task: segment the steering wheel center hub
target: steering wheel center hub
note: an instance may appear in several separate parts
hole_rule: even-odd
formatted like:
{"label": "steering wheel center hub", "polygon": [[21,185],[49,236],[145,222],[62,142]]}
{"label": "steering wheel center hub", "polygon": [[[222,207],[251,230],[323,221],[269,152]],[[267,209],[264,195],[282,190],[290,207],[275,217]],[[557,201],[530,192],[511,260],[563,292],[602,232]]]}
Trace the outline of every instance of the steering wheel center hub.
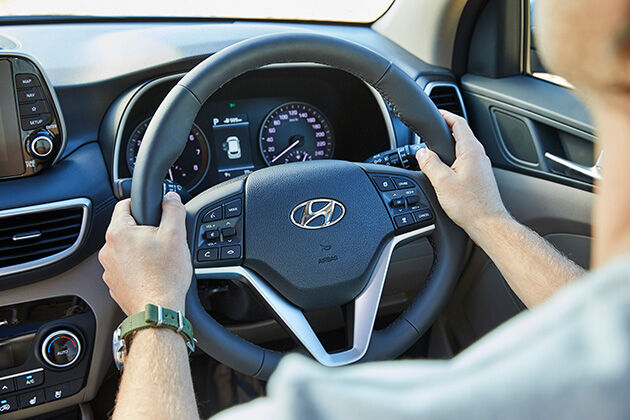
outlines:
{"label": "steering wheel center hub", "polygon": [[355,298],[365,286],[369,276],[371,263],[385,239],[393,233],[393,225],[375,186],[365,172],[357,165],[341,161],[315,161],[296,164],[288,164],[257,171],[248,177],[245,188],[245,236],[246,250],[243,265],[259,274],[288,300],[297,306],[308,310],[344,304]]}

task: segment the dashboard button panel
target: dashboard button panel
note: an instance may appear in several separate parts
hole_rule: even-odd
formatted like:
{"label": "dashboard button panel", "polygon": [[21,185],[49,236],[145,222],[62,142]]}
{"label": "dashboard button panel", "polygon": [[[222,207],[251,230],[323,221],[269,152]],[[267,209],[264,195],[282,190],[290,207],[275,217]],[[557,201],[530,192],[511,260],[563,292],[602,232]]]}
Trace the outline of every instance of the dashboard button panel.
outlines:
{"label": "dashboard button panel", "polygon": [[18,396],[19,404],[21,409],[27,408],[44,403],[46,399],[45,395],[43,390],[35,390],[22,394]]}
{"label": "dashboard button panel", "polygon": [[44,382],[44,375],[43,371],[34,372],[18,376],[14,379],[17,390],[20,390],[32,387],[38,386]]}
{"label": "dashboard button panel", "polygon": [[49,402],[68,397],[77,393],[81,389],[82,383],[82,379],[79,379],[64,383],[54,386],[45,388],[45,393],[46,401]]}
{"label": "dashboard button panel", "polygon": [[24,74],[16,74],[15,78],[18,89],[23,88],[27,88],[38,87],[42,85],[39,79],[36,75],[29,73]]}
{"label": "dashboard button panel", "polygon": [[17,91],[18,101],[21,105],[33,101],[37,101],[42,99],[42,95],[40,89],[37,87],[30,87],[32,88],[20,89]]}
{"label": "dashboard button panel", "polygon": [[17,401],[16,397],[0,397],[0,415],[3,414],[13,411],[17,409]]}
{"label": "dashboard button panel", "polygon": [[4,380],[0,380],[0,394],[4,394],[15,390],[14,381],[11,379],[6,379]]}

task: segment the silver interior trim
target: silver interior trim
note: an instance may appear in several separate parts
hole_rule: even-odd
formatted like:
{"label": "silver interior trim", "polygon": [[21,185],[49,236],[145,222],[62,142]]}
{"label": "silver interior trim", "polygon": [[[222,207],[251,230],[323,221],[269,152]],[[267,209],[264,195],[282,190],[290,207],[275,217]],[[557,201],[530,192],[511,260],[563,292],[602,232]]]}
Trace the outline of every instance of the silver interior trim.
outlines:
{"label": "silver interior trim", "polygon": [[34,239],[40,237],[42,233],[38,231],[34,231],[34,232],[18,234],[13,235],[12,240],[16,242],[18,242],[24,240]]}
{"label": "silver interior trim", "polygon": [[568,168],[581,174],[597,180],[602,180],[602,166],[603,152],[601,152],[597,160],[593,166],[585,166],[580,164],[563,158],[555,155],[547,151],[544,156],[560,165]]}
{"label": "silver interior trim", "polygon": [[1,381],[12,378],[18,377],[24,375],[35,373],[42,371],[43,371],[43,368],[39,368],[31,370],[28,371],[20,372],[10,375],[2,377],[0,377],[0,381]]}
{"label": "silver interior trim", "polygon": [[24,207],[2,210],[0,210],[0,219],[11,216],[35,213],[68,208],[81,207],[83,211],[81,225],[78,237],[74,243],[67,249],[60,252],[43,258],[16,265],[0,268],[0,277],[38,268],[58,261],[68,256],[77,250],[83,241],[86,234],[91,206],[90,200],[86,198],[76,198],[62,201],[47,203]]}
{"label": "silver interior trim", "polygon": [[354,301],[353,344],[351,349],[335,353],[328,353],[325,349],[312,328],[301,309],[286,300],[253,271],[241,266],[202,268],[195,269],[195,274],[198,278],[209,279],[225,279],[245,282],[252,286],[282,321],[318,362],[325,366],[332,367],[347,365],[360,360],[365,354],[369,345],[379,305],[382,292],[393,251],[400,244],[429,234],[435,229],[435,225],[431,225],[396,236],[387,242],[379,256],[366,287]]}
{"label": "silver interior trim", "polygon": [[[33,64],[40,74],[45,88],[47,88],[53,102],[54,110],[57,115],[59,127],[61,134],[61,145],[57,154],[51,165],[54,166],[63,154],[67,141],[67,133],[65,123],[59,102],[52,84],[46,73],[40,63],[35,58],[28,54],[21,52],[17,52],[8,50],[6,51],[0,51],[0,57],[18,57],[28,61]],[[0,275],[2,275],[1,270]]]}
{"label": "silver interior trim", "polygon": [[383,116],[384,121],[388,135],[391,149],[394,149],[398,147],[393,126],[392,117],[386,104],[384,100],[377,90],[370,85],[366,83],[366,85],[372,93],[375,98]]}
{"label": "silver interior trim", "polygon": [[149,90],[158,85],[181,79],[186,73],[181,73],[157,78],[136,87],[137,91],[133,95],[126,105],[123,113],[119,121],[116,130],[115,145],[114,150],[112,174],[112,181],[114,182],[119,179],[119,165],[121,145],[123,140],[122,138],[125,126],[127,125],[127,120],[135,105],[144,94]]}
{"label": "silver interior trim", "polygon": [[[112,176],[112,181],[114,182],[119,179],[119,163],[122,143],[124,139],[122,137],[129,116],[135,105],[142,96],[149,90],[158,85],[172,81],[181,79],[187,73],[178,73],[180,74],[171,75],[154,79],[140,86],[126,105],[123,113],[117,127],[116,132],[113,161]],[[391,115],[383,98],[374,88],[367,83],[363,82],[369,89],[373,95],[381,111],[389,139],[390,146],[391,150],[397,147],[396,138]],[[261,67],[261,69],[272,68],[289,68],[294,67],[298,68],[311,67],[334,68],[334,67],[316,63],[279,63]]]}

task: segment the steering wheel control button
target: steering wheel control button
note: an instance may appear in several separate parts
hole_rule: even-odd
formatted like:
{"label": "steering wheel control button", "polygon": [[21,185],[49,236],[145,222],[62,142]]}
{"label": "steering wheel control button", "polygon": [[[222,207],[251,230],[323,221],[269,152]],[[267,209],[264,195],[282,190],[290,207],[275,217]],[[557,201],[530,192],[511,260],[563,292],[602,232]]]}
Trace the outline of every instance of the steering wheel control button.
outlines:
{"label": "steering wheel control button", "polygon": [[216,207],[210,210],[203,216],[202,221],[204,223],[210,222],[212,221],[221,220],[223,217],[223,211],[221,206]]}
{"label": "steering wheel control button", "polygon": [[400,228],[408,226],[414,223],[413,215],[409,214],[403,214],[405,215],[400,215],[395,217],[395,222],[397,227]]}
{"label": "steering wheel control button", "polygon": [[28,373],[15,378],[15,383],[17,390],[20,390],[29,388],[40,385],[44,382],[44,374],[41,370],[37,372]]}
{"label": "steering wheel control button", "polygon": [[233,227],[226,227],[221,230],[221,232],[224,238],[227,238],[232,237],[236,235],[236,229]]}
{"label": "steering wheel control button", "polygon": [[401,198],[393,198],[390,203],[392,207],[396,208],[405,207],[405,199]]}
{"label": "steering wheel control button", "polygon": [[43,390],[33,390],[35,391],[28,392],[24,394],[19,395],[19,404],[22,409],[31,407],[45,402],[45,395]]}
{"label": "steering wheel control button", "polygon": [[379,190],[384,192],[389,191],[395,190],[396,188],[393,182],[389,177],[383,176],[374,176],[373,179],[375,181],[377,185]]}
{"label": "steering wheel control button", "polygon": [[13,411],[17,409],[17,401],[15,397],[8,397],[4,398],[0,397],[0,415]]}
{"label": "steering wheel control button", "polygon": [[233,259],[240,258],[241,256],[241,250],[240,245],[233,245],[231,246],[227,246],[221,247],[221,258],[222,260],[229,259]]}
{"label": "steering wheel control button", "polygon": [[394,177],[392,178],[395,184],[398,189],[403,189],[412,188],[415,186],[414,185],[411,180],[405,178],[399,177]]}
{"label": "steering wheel control button", "polygon": [[204,236],[207,241],[212,241],[216,239],[219,239],[220,235],[219,230],[215,230],[217,229],[213,230],[209,230],[205,232]]}
{"label": "steering wheel control button", "polygon": [[198,261],[214,261],[218,259],[219,255],[219,249],[216,247],[212,248],[200,249],[198,251],[197,257]]}
{"label": "steering wheel control button", "polygon": [[418,203],[420,199],[419,198],[417,195],[413,195],[411,196],[407,196],[406,199],[407,205],[411,207],[413,205]]}
{"label": "steering wheel control button", "polygon": [[5,380],[0,380],[0,394],[4,394],[15,390],[13,379],[3,379]]}
{"label": "steering wheel control button", "polygon": [[225,218],[227,218],[236,217],[241,215],[242,207],[242,200],[239,198],[229,202],[224,205],[225,214]]}
{"label": "steering wheel control button", "polygon": [[55,368],[66,368],[75,364],[79,359],[82,349],[81,343],[78,337],[73,333],[67,330],[61,330],[50,333],[43,342],[41,350],[42,356],[46,363]]}
{"label": "steering wheel control button", "polygon": [[428,210],[421,210],[423,211],[418,211],[413,213],[413,217],[414,217],[416,223],[420,223],[425,222],[432,219],[432,215],[430,211]]}

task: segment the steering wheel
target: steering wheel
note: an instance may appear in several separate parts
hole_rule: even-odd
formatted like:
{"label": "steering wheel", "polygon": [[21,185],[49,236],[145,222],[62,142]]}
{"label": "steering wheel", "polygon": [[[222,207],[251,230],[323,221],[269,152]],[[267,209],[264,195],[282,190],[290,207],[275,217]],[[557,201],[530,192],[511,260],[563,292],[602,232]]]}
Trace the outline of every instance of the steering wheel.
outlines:
{"label": "steering wheel", "polygon": [[[422,173],[379,165],[320,160],[269,167],[212,187],[187,203],[187,232],[194,270],[194,277],[186,299],[186,315],[192,321],[200,348],[218,361],[250,376],[267,379],[276,367],[284,353],[262,348],[230,332],[209,315],[199,300],[196,279],[223,279],[244,283],[253,290],[273,315],[316,360],[325,366],[340,366],[362,361],[392,359],[409,349],[432,324],[449,297],[461,270],[467,247],[467,237],[442,211],[430,183]],[[184,148],[187,135],[202,104],[223,85],[243,73],[272,63],[313,62],[343,70],[363,80],[378,91],[401,120],[414,131],[449,165],[454,161],[454,143],[449,130],[435,106],[418,85],[393,63],[365,47],[336,38],[308,33],[287,33],[262,36],[239,42],[211,56],[195,67],[172,88],[151,120],[139,151],[133,177],[131,200],[132,213],[138,224],[158,226],[161,214],[162,182],[165,174]],[[424,287],[395,321],[382,330],[374,330],[374,324],[391,256],[396,246],[427,236],[434,249],[434,263]],[[345,350],[333,353],[326,350],[305,317],[304,311],[343,305],[347,309],[349,344]]]}

